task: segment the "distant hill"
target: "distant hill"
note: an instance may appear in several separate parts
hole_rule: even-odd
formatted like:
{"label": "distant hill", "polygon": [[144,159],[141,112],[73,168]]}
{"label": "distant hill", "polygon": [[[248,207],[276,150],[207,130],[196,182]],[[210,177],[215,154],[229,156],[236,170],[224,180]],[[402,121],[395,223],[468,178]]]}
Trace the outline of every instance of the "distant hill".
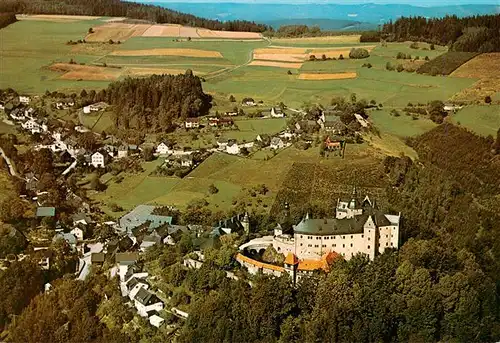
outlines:
{"label": "distant hill", "polygon": [[442,17],[446,15],[456,15],[460,17],[475,15],[494,14],[500,12],[500,5],[473,5],[429,7],[422,7],[400,4],[390,4],[386,5],[374,4],[341,5],[333,4],[277,4],[245,3],[185,3],[169,2],[161,3],[155,2],[155,4],[166,7],[170,9],[192,14],[210,19],[217,19],[222,21],[231,20],[247,20],[274,25],[273,21],[284,20],[293,20],[297,19],[306,20],[318,19],[355,21],[364,23],[381,24],[390,20],[394,20],[402,16]]}
{"label": "distant hill", "polygon": [[266,24],[277,30],[280,26],[289,25],[297,25],[318,26],[324,31],[354,31],[373,30],[377,28],[377,25],[372,23],[365,23],[357,21],[350,20],[332,19],[289,19],[275,20],[267,21]]}

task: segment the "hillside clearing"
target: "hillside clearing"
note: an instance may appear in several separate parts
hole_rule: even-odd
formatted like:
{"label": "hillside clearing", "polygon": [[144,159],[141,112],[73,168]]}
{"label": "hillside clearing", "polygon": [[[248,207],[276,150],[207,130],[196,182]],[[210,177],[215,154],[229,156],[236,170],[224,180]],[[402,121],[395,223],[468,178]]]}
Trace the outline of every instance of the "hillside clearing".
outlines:
{"label": "hillside clearing", "polygon": [[465,107],[451,116],[451,121],[473,131],[477,134],[484,136],[492,135],[495,138],[497,131],[500,127],[500,105],[483,105],[481,106],[475,105]]}

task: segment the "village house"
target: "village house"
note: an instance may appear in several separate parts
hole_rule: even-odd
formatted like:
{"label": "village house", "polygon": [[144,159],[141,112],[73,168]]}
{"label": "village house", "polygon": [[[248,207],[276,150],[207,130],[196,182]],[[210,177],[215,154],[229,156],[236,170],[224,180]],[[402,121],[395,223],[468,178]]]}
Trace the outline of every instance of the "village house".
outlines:
{"label": "village house", "polygon": [[120,281],[126,281],[125,279],[125,275],[126,275],[128,271],[130,266],[134,265],[137,261],[139,257],[138,253],[137,252],[133,252],[129,253],[127,252],[123,252],[125,253],[116,253],[115,256],[115,261],[118,266],[118,274],[120,278]]}
{"label": "village house", "polygon": [[145,281],[146,280],[140,278],[132,277],[131,279],[126,282],[127,292],[128,290],[128,296],[130,300],[134,300],[135,297],[141,288],[146,290],[150,287],[149,283]]}
{"label": "village house", "polygon": [[34,119],[30,119],[25,122],[21,124],[22,128],[26,130],[31,132],[33,134],[37,133],[41,133],[42,129],[40,124],[35,120]]}
{"label": "village house", "polygon": [[69,232],[75,236],[77,240],[81,240],[80,241],[84,239],[84,230],[81,228],[77,226],[78,227],[75,227]]}
{"label": "village house", "polygon": [[194,163],[193,161],[193,157],[190,155],[185,155],[180,158],[180,162],[182,167],[192,167]]}
{"label": "village house", "polygon": [[359,114],[354,114],[355,117],[359,124],[364,128],[370,127],[369,126],[369,122]]}
{"label": "village house", "polygon": [[102,253],[91,253],[91,264],[94,265],[101,266],[104,264],[106,255],[105,254],[101,252]]}
{"label": "village house", "polygon": [[77,240],[77,239],[74,234],[70,233],[62,233],[60,232],[55,234],[52,240],[52,242],[56,242],[58,240],[62,240],[66,241],[73,250],[76,248]]}
{"label": "village house", "polygon": [[108,106],[107,104],[103,102],[101,102],[93,104],[83,107],[83,113],[85,114],[89,114],[92,112],[96,112],[101,110],[105,110]]}
{"label": "village house", "polygon": [[12,119],[19,121],[23,121],[27,119],[26,117],[25,110],[24,112],[21,108],[17,108],[13,110],[12,110],[9,115]]}
{"label": "village house", "polygon": [[56,103],[56,109],[60,110],[64,110],[74,106],[75,104],[73,100],[68,100],[70,101],[60,101]]}
{"label": "village house", "polygon": [[160,155],[167,155],[172,153],[172,149],[170,148],[170,144],[167,142],[162,142],[157,146],[156,151],[156,153]]}
{"label": "village house", "polygon": [[200,124],[199,122],[199,118],[187,118],[185,121],[185,128],[188,129],[195,128],[199,128]]}
{"label": "village house", "polygon": [[230,141],[229,141],[226,147],[226,153],[233,155],[236,155],[240,153],[240,148],[236,141],[232,140]]}
{"label": "village house", "polygon": [[157,328],[160,328],[164,323],[165,321],[166,320],[161,317],[155,314],[149,317],[149,321],[151,325]]}
{"label": "village house", "polygon": [[271,117],[276,118],[281,118],[285,117],[285,113],[283,112],[281,108],[277,107],[272,107],[270,112],[271,116]]}
{"label": "village house", "polygon": [[144,288],[140,288],[136,295],[134,299],[134,304],[136,308],[139,315],[143,317],[148,317],[149,313],[157,311],[161,311],[164,307],[163,302],[154,294]]}
{"label": "village house", "polygon": [[104,168],[105,166],[105,161],[104,156],[103,154],[99,152],[95,152],[95,153],[91,155],[91,165],[95,168]]}
{"label": "village house", "polygon": [[281,138],[277,137],[273,137],[271,140],[270,144],[270,148],[274,150],[276,150],[284,148],[284,143]]}
{"label": "village house", "polygon": [[225,115],[228,116],[238,116],[238,112],[225,112]]}
{"label": "village house", "polygon": [[233,119],[231,118],[224,117],[222,118],[212,117],[210,118],[209,119],[209,126],[214,127],[229,127],[233,125],[234,123]]}
{"label": "village house", "polygon": [[244,100],[243,105],[248,106],[256,106],[256,104],[254,100],[253,99],[249,99],[245,101]]}
{"label": "village house", "polygon": [[19,96],[19,101],[21,104],[25,104],[25,105],[29,104],[31,99],[30,98],[29,96]]}
{"label": "village house", "polygon": [[226,150],[227,146],[229,142],[227,138],[221,137],[220,136],[217,140],[218,149],[221,150]]}
{"label": "village house", "polygon": [[117,149],[117,154],[116,158],[120,159],[122,158],[126,158],[128,155],[128,145],[123,145],[122,143]]}

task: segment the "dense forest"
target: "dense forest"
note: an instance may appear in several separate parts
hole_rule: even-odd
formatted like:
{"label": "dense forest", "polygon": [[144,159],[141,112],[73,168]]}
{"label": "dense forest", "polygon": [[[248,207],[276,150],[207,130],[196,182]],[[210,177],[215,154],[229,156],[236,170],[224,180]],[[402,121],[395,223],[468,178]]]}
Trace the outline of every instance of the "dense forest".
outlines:
{"label": "dense forest", "polygon": [[282,25],[275,31],[268,31],[264,32],[264,36],[279,38],[295,38],[316,37],[336,35],[352,35],[358,33],[354,31],[325,31],[321,30],[319,26],[295,25]]}
{"label": "dense forest", "polygon": [[173,75],[154,75],[147,78],[129,78],[109,84],[108,88],[97,93],[90,91],[82,94],[89,102],[104,101],[114,106],[114,121],[117,128],[128,130],[133,129],[141,131],[167,131],[171,129],[175,120],[206,115],[211,107],[212,97],[203,92],[200,79],[189,70],[185,74]]}
{"label": "dense forest", "polygon": [[0,13],[0,29],[5,27],[17,21],[16,17],[14,13]]}
{"label": "dense forest", "polygon": [[442,18],[406,17],[399,18],[394,22],[391,21],[383,25],[382,34],[392,41],[423,41],[436,44],[445,45],[449,45],[451,50],[455,51],[472,52],[496,52],[500,51],[500,14],[494,15],[474,16],[461,18],[454,16],[449,16]]}
{"label": "dense forest", "polygon": [[216,30],[260,32],[273,29],[265,25],[247,21],[230,21],[224,22],[197,17],[193,15],[182,13],[158,6],[129,2],[118,0],[94,0],[90,1],[86,0],[2,0],[0,3],[0,12],[9,12],[27,14],[51,14],[74,15],[108,16],[125,17],[136,19],[147,20],[152,22],[178,24]]}
{"label": "dense forest", "polygon": [[286,279],[258,280],[252,288],[242,282],[218,289],[197,300],[181,336],[181,342],[203,342],[236,341],[243,336],[247,342],[391,342],[400,341],[427,342],[448,341],[467,342],[496,341],[500,339],[499,297],[500,271],[500,239],[498,205],[486,206],[498,191],[498,176],[500,169],[496,147],[500,145],[500,137],[481,138],[458,127],[444,124],[413,141],[422,163],[416,163],[407,157],[387,157],[383,163],[389,182],[386,192],[391,210],[402,211],[404,216],[403,237],[404,244],[399,251],[387,252],[372,262],[358,255],[349,261],[336,261],[328,275],[319,274],[300,283],[297,288],[292,288]]}

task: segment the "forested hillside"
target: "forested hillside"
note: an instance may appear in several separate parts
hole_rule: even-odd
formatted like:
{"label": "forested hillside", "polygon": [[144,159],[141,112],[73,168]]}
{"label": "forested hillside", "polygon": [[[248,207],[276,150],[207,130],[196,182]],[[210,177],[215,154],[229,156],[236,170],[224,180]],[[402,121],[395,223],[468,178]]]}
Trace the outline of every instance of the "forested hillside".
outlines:
{"label": "forested hillside", "polygon": [[0,13],[0,29],[5,27],[17,21],[16,17],[14,13]]}
{"label": "forested hillside", "polygon": [[495,52],[500,51],[500,14],[492,15],[476,16],[461,18],[454,16],[447,16],[443,18],[405,17],[400,18],[395,21],[384,24],[382,34],[386,36],[392,41],[404,41],[408,40],[417,41],[425,41],[431,43],[450,46],[451,50],[469,52]]}
{"label": "forested hillside", "polygon": [[0,3],[0,12],[8,12],[28,14],[51,14],[74,15],[108,16],[125,17],[146,20],[159,23],[168,23],[207,28],[215,30],[238,31],[263,32],[269,28],[265,25],[242,20],[222,22],[217,20],[211,20],[171,10],[158,6],[142,4],[117,0],[94,0],[90,1],[86,0],[2,0]]}
{"label": "forested hillside", "polygon": [[173,121],[180,118],[194,117],[208,114],[211,104],[212,96],[203,93],[200,79],[188,70],[185,74],[175,75],[156,75],[146,78],[130,78],[110,84],[107,89],[96,94],[93,100],[104,101],[114,105],[114,121],[117,128],[126,129],[134,129],[144,131],[165,131],[171,129]]}

